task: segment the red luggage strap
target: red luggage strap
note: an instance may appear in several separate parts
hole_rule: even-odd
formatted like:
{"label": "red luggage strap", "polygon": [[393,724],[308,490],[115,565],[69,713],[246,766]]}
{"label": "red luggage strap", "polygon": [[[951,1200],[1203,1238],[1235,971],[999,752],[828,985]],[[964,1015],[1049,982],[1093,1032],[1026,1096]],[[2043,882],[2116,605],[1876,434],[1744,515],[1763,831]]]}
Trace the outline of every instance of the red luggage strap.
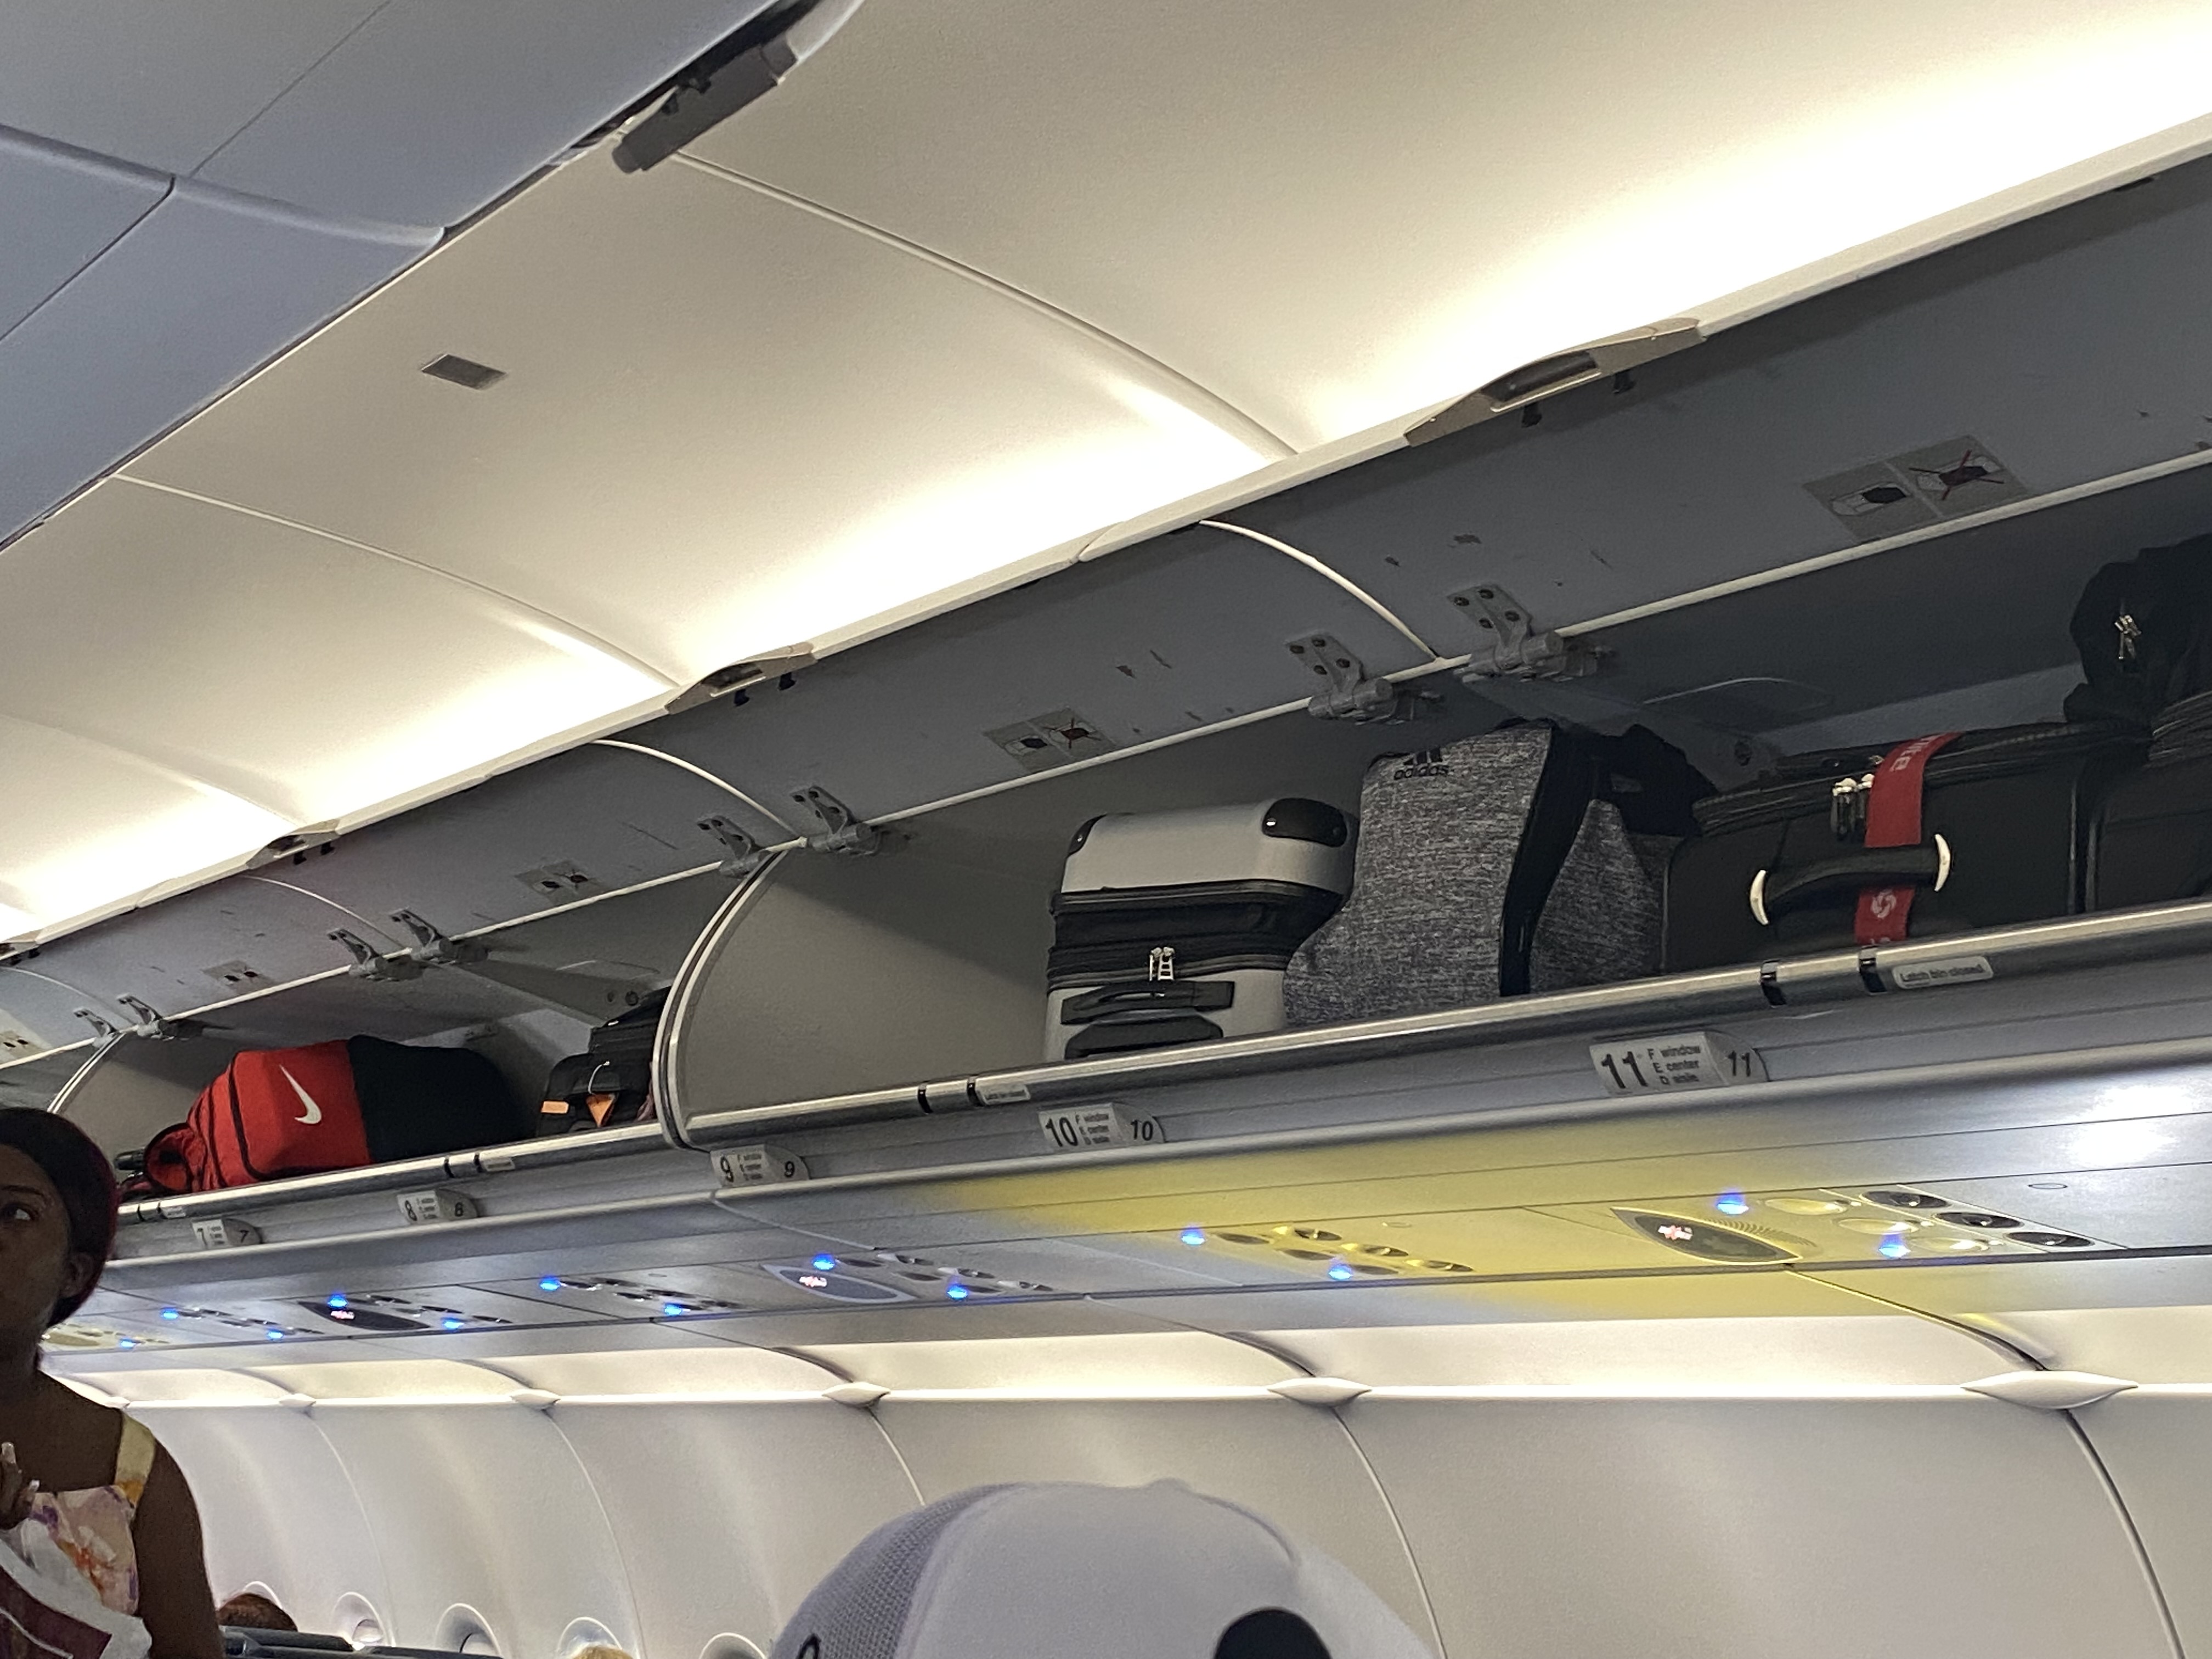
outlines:
{"label": "red luggage strap", "polygon": [[[1874,773],[1867,805],[1864,845],[1869,848],[1919,846],[1923,840],[1923,809],[1925,769],[1929,758],[1961,735],[1954,732],[1922,737],[1900,744],[1886,754]],[[1861,947],[1895,943],[1905,939],[1916,889],[1911,884],[1866,888],[1859,893],[1854,921],[1855,939]]]}

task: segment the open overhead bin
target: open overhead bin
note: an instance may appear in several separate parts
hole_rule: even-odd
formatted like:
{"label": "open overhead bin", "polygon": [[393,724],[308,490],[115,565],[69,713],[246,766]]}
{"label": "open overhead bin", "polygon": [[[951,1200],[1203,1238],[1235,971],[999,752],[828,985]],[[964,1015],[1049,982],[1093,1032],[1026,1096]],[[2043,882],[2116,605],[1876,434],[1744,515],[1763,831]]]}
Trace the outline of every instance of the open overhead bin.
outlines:
{"label": "open overhead bin", "polygon": [[[2212,411],[2203,394],[2211,353],[2193,319],[2197,279],[2212,260],[2212,171],[2197,163],[2079,204],[1738,326],[1710,341],[1459,434],[1441,438],[1224,515],[1277,536],[1343,574],[1450,654],[1484,644],[1463,597],[1476,582],[1494,584],[1527,603],[1538,627],[1575,631],[1814,559],[1905,546],[2003,508],[2184,461],[2212,444]],[[2149,507],[2138,532],[2113,522],[2085,537],[2120,552],[2174,535],[2172,518]],[[2013,581],[2003,536],[1984,544],[1976,567],[1977,601]],[[1887,681],[1887,663],[1870,653],[1861,678],[1871,688]],[[1737,641],[1717,623],[1704,643],[1717,656]]]}
{"label": "open overhead bin", "polygon": [[[812,1286],[757,1310],[737,1287],[811,1255],[1104,1238],[1102,1278],[1006,1266],[1021,1296],[1113,1293],[1133,1261],[1237,1288],[1328,1287],[1340,1251],[1293,1257],[1268,1242],[1277,1228],[1482,1211],[1422,1245],[1445,1279],[1677,1270],[1691,1251],[1620,1212],[1725,1230],[1724,1194],[1838,1203],[1845,1219],[1915,1218],[1868,1194],[1895,1189],[1998,1218],[1984,1255],[2042,1258],[2202,1249],[2184,1208],[2130,1218],[2000,1200],[2008,1182],[2181,1165],[2192,1156],[2212,1039],[2201,998],[2212,927],[2202,906],[2121,913],[1058,1066],[1036,1065],[1050,902],[1072,832],[1098,813],[1302,795],[1351,811],[1370,762],[1491,729],[1509,709],[1699,735],[1720,782],[1754,768],[1760,744],[1912,736],[1968,708],[2051,714],[2068,681],[2067,616],[2098,564],[2212,527],[2201,410],[2174,356],[2188,280],[2211,253],[2200,167],[2126,191],[1569,392],[1231,515],[1092,560],[817,661],[790,650],[680,711],[174,902],[58,942],[19,965],[108,994],[94,955],[217,894],[276,878],[301,981],[239,1006],[236,1035],[278,1041],[380,996],[393,1030],[447,1041],[471,1024],[573,1035],[589,1012],[563,994],[674,982],[656,1067],[668,1148],[647,1135],[464,1168],[356,1171],[301,1188],[197,1196],[135,1218],[119,1288],[168,1295],[198,1282],[305,1284],[349,1249],[387,1277],[465,1261],[469,1283],[524,1287],[534,1260],[552,1277],[729,1267],[714,1316],[809,1309]],[[1816,1206],[1771,1256],[1703,1260],[1696,1272],[1886,1272],[1887,1228],[1827,1232]],[[1636,1091],[1618,1070],[1656,1045],[1756,1058],[1711,1089]],[[1580,641],[1590,675],[1556,680],[1484,639],[1505,608]],[[394,1185],[453,1182],[482,1212],[424,1232],[393,1224]],[[398,910],[488,954],[383,984],[410,955]],[[1306,1201],[1370,1158],[1441,1184]],[[198,1257],[189,1221],[250,1210],[262,1242]],[[352,975],[327,937],[343,911],[386,933]],[[1402,725],[1315,718],[1372,684]],[[2128,294],[2040,356],[2073,295]],[[1485,1183],[1525,1156],[1568,1174],[1522,1188]],[[1267,1255],[1195,1255],[1219,1227],[1262,1238]],[[1038,1115],[1091,1114],[1070,1146]]]}

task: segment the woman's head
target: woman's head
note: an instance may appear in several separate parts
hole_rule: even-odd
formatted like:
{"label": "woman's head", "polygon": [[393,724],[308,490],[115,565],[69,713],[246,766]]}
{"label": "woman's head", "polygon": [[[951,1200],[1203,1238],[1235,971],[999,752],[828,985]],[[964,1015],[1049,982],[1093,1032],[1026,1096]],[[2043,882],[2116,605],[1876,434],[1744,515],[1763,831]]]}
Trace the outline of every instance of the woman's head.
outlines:
{"label": "woman's head", "polygon": [[14,1330],[35,1323],[40,1331],[71,1316],[91,1293],[107,1260],[116,1231],[117,1187],[109,1162],[94,1142],[75,1126],[50,1113],[24,1109],[0,1109],[0,1325]]}

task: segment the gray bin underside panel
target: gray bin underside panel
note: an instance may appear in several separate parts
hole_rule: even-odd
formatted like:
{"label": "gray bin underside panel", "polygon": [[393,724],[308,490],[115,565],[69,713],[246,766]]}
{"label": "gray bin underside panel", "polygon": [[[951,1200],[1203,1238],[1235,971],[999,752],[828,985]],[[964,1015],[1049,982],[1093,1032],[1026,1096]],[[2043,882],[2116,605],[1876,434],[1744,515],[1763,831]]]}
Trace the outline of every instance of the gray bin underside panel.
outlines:
{"label": "gray bin underside panel", "polygon": [[1028,775],[989,733],[1036,717],[1068,710],[1094,726],[1117,750],[1195,730],[1327,690],[1287,649],[1289,641],[1314,631],[1334,635],[1375,675],[1412,667],[1425,659],[1398,632],[1336,585],[1275,551],[1224,532],[1199,529],[1140,546],[915,627],[798,674],[789,690],[755,689],[742,705],[718,702],[632,734],[699,763],[812,830],[791,796],[817,785],[864,817],[881,817]]}
{"label": "gray bin underside panel", "polygon": [[[714,814],[749,820],[739,802],[712,783],[649,756],[587,744],[345,836],[330,859],[309,860],[295,879],[409,939],[388,920],[392,910],[410,908],[450,934],[515,920],[596,892],[605,892],[715,862],[725,854],[720,842],[698,828],[698,820]],[[532,884],[525,873],[570,867],[589,878],[582,884]]]}
{"label": "gray bin underside panel", "polygon": [[[1544,404],[1541,425],[1523,428],[1511,416],[1237,510],[1228,516],[1273,533],[1332,564],[1449,652],[1471,649],[1474,635],[1447,596],[1479,580],[1502,583],[1547,627],[1574,623],[1856,544],[1853,532],[1808,486],[1863,466],[1967,435],[1980,441],[2033,493],[2045,493],[2189,454],[2212,442],[2212,336],[2201,325],[2203,272],[2212,268],[2212,167],[2199,164],[1817,298],[1635,371],[1635,390],[1618,395],[1602,382]],[[1958,512],[1978,489],[1993,504],[1999,491],[1967,485],[1942,510]]]}
{"label": "gray bin underside panel", "polygon": [[2054,669],[2053,681],[2078,682],[2078,659],[2068,623],[2085,582],[2102,563],[2212,529],[2212,466],[2203,466],[2037,512],[1968,527],[1954,534],[1601,630],[1592,637],[1613,655],[1590,686],[1641,702],[1676,696],[1685,712],[1730,729],[1758,731]]}

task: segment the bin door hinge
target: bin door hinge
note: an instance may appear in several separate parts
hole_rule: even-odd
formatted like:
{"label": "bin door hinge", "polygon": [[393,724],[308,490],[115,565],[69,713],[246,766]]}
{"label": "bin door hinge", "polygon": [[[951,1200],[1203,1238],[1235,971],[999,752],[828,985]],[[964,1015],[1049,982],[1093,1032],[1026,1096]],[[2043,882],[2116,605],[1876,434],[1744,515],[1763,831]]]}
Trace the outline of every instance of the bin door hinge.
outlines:
{"label": "bin door hinge", "polygon": [[718,814],[697,820],[697,827],[719,839],[726,854],[716,873],[733,880],[743,880],[758,871],[773,855],[771,850],[736,822]]}
{"label": "bin door hinge", "polygon": [[1449,595],[1450,603],[1471,614],[1480,636],[1468,664],[1455,672],[1462,683],[1479,689],[1482,681],[1503,678],[1557,680],[1583,678],[1597,671],[1601,653],[1582,640],[1535,629],[1527,607],[1496,583],[1479,583]]}
{"label": "bin door hinge", "polygon": [[479,940],[459,940],[446,935],[418,914],[407,908],[391,913],[391,919],[404,926],[418,942],[405,953],[407,957],[423,966],[464,966],[483,961],[488,954],[488,947]]}
{"label": "bin door hinge", "polygon": [[206,1028],[203,1022],[187,1018],[173,1019],[162,1015],[143,1000],[130,994],[120,994],[116,999],[117,1002],[137,1018],[139,1023],[131,1028],[128,1034],[139,1038],[161,1040],[179,1040],[196,1037],[204,1034]]}
{"label": "bin door hinge", "polygon": [[856,815],[829,793],[817,786],[808,786],[793,795],[793,801],[812,811],[825,826],[822,832],[805,837],[805,845],[811,851],[866,856],[880,851],[884,842],[881,831]]}
{"label": "bin door hinge", "polygon": [[327,937],[343,945],[354,960],[348,971],[351,977],[381,982],[402,981],[418,978],[424,969],[422,963],[404,952],[380,954],[365,941],[347,929],[338,929],[331,932]]}
{"label": "bin door hinge", "polygon": [[1332,635],[1317,632],[1302,635],[1286,642],[1288,652],[1316,678],[1326,678],[1328,689],[1316,693],[1307,701],[1307,712],[1315,717],[1364,724],[1401,724],[1435,713],[1441,702],[1432,692],[1399,685],[1382,677],[1368,675],[1361,659]]}

